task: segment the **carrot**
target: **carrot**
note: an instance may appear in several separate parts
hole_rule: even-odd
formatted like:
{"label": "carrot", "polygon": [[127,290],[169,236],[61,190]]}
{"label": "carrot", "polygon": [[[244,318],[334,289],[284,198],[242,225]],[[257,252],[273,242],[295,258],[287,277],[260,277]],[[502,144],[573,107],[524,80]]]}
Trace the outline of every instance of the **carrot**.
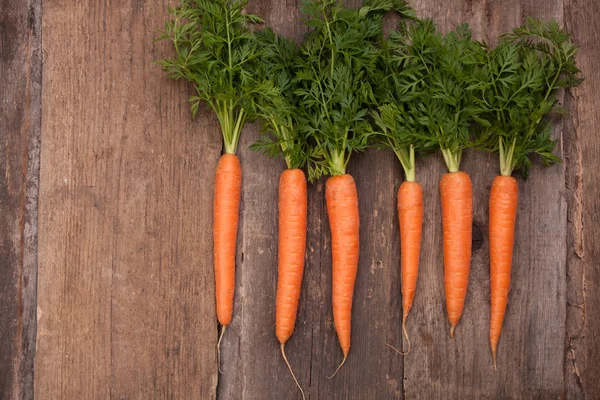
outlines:
{"label": "carrot", "polygon": [[490,341],[494,365],[496,369],[496,350],[500,335],[508,299],[512,261],[514,236],[516,220],[518,197],[518,186],[515,178],[508,176],[497,176],[493,182],[490,194],[489,205],[489,226],[490,260],[491,300]]}
{"label": "carrot", "polygon": [[239,205],[240,201],[242,174],[239,158],[233,154],[225,154],[220,157],[216,171],[213,216],[214,264],[216,287],[216,305],[218,321],[222,326],[218,344],[218,355],[220,359],[220,343],[226,328],[232,320],[235,282],[235,253],[237,237]]}
{"label": "carrot", "polygon": [[331,235],[332,257],[332,302],[334,323],[343,354],[343,360],[331,377],[335,376],[346,360],[350,349],[351,329],[351,316],[354,287],[357,275],[359,255],[359,222],[358,197],[354,179],[347,174],[328,177],[326,184],[326,199]]}
{"label": "carrot", "polygon": [[[219,122],[225,153],[219,161],[216,174],[214,201],[214,262],[216,286],[216,305],[218,321],[222,326],[217,345],[217,359],[220,372],[220,344],[226,329],[232,319],[235,276],[235,254],[241,186],[241,169],[239,159],[235,156],[244,124],[257,118],[252,105],[257,96],[273,96],[276,91],[272,82],[265,81],[259,73],[263,51],[256,46],[256,37],[250,32],[249,25],[264,22],[258,15],[246,13],[247,0],[240,1],[216,0],[211,2],[182,0],[180,6],[168,8],[172,18],[166,22],[156,41],[165,40],[171,42],[175,55],[157,62],[171,79],[183,79],[193,83],[196,92],[190,99],[192,117],[197,117],[202,102],[213,110]],[[219,65],[218,70],[213,67]]]}
{"label": "carrot", "polygon": [[281,352],[291,374],[303,397],[304,393],[286,357],[284,347],[293,332],[295,324],[304,268],[306,241],[307,211],[307,185],[305,176],[303,171],[299,169],[287,169],[281,175],[279,185],[279,214],[278,279],[276,302],[276,335],[280,343]]}
{"label": "carrot", "polygon": [[562,161],[553,153],[557,143],[553,134],[552,124],[561,113],[558,95],[566,88],[579,86],[583,80],[576,64],[578,47],[556,21],[544,21],[529,17],[526,22],[502,37],[498,45],[489,51],[478,71],[469,80],[470,87],[476,88],[474,99],[477,106],[472,112],[480,117],[477,142],[479,148],[497,154],[501,173],[493,181],[489,202],[490,284],[491,293],[490,342],[493,365],[496,370],[496,353],[508,301],[518,198],[518,186],[512,175],[517,170],[526,181],[535,158],[546,166]]}
{"label": "carrot", "polygon": [[401,241],[401,272],[402,280],[401,285],[403,313],[402,328],[408,343],[408,353],[410,350],[410,341],[406,329],[406,321],[412,306],[416,288],[418,274],[423,216],[424,209],[421,184],[413,181],[406,181],[401,184],[398,193],[398,211]]}
{"label": "carrot", "polygon": [[462,315],[467,290],[472,248],[472,186],[470,176],[466,173],[461,171],[447,173],[441,178],[440,186],[443,226],[444,269],[446,300],[446,305],[451,328],[450,336],[453,337],[455,329]]}

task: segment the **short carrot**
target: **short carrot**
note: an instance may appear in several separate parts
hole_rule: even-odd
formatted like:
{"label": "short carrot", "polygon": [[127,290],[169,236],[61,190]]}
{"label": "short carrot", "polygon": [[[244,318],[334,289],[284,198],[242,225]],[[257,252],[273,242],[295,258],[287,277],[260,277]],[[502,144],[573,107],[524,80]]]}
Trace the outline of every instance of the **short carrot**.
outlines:
{"label": "short carrot", "polygon": [[406,321],[412,306],[416,290],[421,244],[422,227],[424,208],[422,190],[421,186],[418,182],[412,181],[406,181],[401,184],[398,193],[398,211],[401,241],[401,278],[402,306],[403,311],[402,324],[402,329],[407,339],[409,346],[407,352],[410,352],[410,342],[406,328]]}
{"label": "short carrot", "polygon": [[333,318],[343,357],[332,377],[338,372],[348,358],[351,344],[351,323],[354,286],[357,277],[359,254],[359,217],[357,189],[354,180],[346,171],[352,153],[367,150],[372,130],[367,116],[375,102],[374,87],[378,77],[376,66],[382,50],[375,45],[375,40],[381,36],[384,12],[392,7],[404,8],[403,2],[378,2],[355,9],[347,8],[342,1],[307,0],[302,3],[301,11],[307,15],[306,23],[311,29],[300,49],[300,56],[297,60],[296,89],[294,93],[299,98],[298,111],[299,129],[315,143],[308,165],[309,181],[324,175],[330,176],[326,182],[326,199],[331,235],[332,259],[332,298]]}
{"label": "short carrot", "polygon": [[263,122],[263,136],[250,147],[254,150],[259,150],[271,156],[280,156],[286,161],[287,169],[280,174],[279,187],[278,276],[275,309],[275,330],[283,359],[304,400],[304,392],[293,371],[285,352],[285,345],[291,337],[295,326],[304,270],[307,228],[307,184],[305,175],[302,169],[308,157],[308,147],[306,136],[299,134],[297,120],[297,100],[293,92],[295,88],[293,64],[298,48],[293,41],[278,35],[269,27],[256,34],[263,56],[257,70],[262,78],[273,81],[276,91],[266,96],[262,95],[255,97],[254,112]]}
{"label": "short carrot", "polygon": [[225,154],[220,157],[217,167],[215,182],[213,217],[214,265],[216,289],[216,307],[218,320],[224,330],[230,323],[232,318],[235,283],[235,253],[237,237],[239,205],[241,193],[242,173],[239,158],[233,154]]}
{"label": "short carrot", "polygon": [[334,322],[344,357],[342,362],[338,368],[342,366],[347,359],[350,347],[351,329],[351,316],[354,287],[358,270],[359,250],[359,215],[357,190],[353,177],[347,174],[328,177],[326,184],[326,200],[331,233],[332,253],[332,302]]}
{"label": "short carrot", "polygon": [[553,152],[556,142],[552,138],[552,118],[545,118],[556,111],[559,104],[557,97],[558,89],[578,86],[582,82],[575,61],[578,48],[555,21],[544,22],[530,17],[527,22],[503,37],[498,46],[488,52],[478,74],[474,74],[468,84],[476,89],[480,130],[478,140],[479,148],[498,154],[501,174],[494,179],[490,193],[489,206],[490,282],[491,298],[490,328],[489,335],[493,364],[496,370],[497,349],[508,302],[511,278],[513,248],[518,201],[518,185],[512,175],[515,170],[520,170],[523,177],[527,178],[529,169],[532,163],[530,158],[534,153],[546,165],[561,161]]}
{"label": "short carrot", "polygon": [[284,346],[293,333],[296,320],[298,304],[300,296],[304,265],[306,242],[307,210],[307,188],[306,179],[303,171],[299,169],[287,169],[281,174],[279,186],[279,213],[278,278],[276,300],[276,335],[279,341],[282,355],[304,399],[304,393],[294,374],[285,354]]}
{"label": "short carrot", "polygon": [[490,194],[489,205],[489,232],[490,254],[490,279],[491,301],[490,326],[490,342],[494,365],[496,365],[496,351],[507,306],[512,264],[513,248],[518,200],[518,186],[515,178],[508,176],[497,176],[493,182]]}
{"label": "short carrot", "polygon": [[451,327],[450,335],[453,337],[455,329],[462,315],[467,291],[471,257],[472,237],[472,185],[469,175],[464,172],[450,172],[443,176],[440,183],[440,189],[442,208],[443,232],[444,264],[444,275],[446,298],[446,306]]}
{"label": "short carrot", "polygon": [[241,188],[241,166],[236,154],[239,139],[246,121],[254,119],[252,104],[257,96],[274,94],[273,84],[262,79],[257,72],[261,53],[255,37],[248,28],[249,24],[265,22],[258,16],[244,12],[249,1],[215,0],[208,2],[182,0],[180,6],[168,9],[173,18],[165,23],[164,30],[156,40],[168,40],[172,42],[175,53],[173,57],[158,62],[170,78],[187,80],[193,83],[196,94],[190,97],[192,116],[196,116],[202,101],[216,113],[222,133],[225,153],[220,159],[217,168],[215,184],[213,233],[214,237],[214,262],[217,318],[222,327],[217,344],[217,363],[220,371],[220,344],[226,329],[232,320],[235,282],[235,259],[239,204]]}

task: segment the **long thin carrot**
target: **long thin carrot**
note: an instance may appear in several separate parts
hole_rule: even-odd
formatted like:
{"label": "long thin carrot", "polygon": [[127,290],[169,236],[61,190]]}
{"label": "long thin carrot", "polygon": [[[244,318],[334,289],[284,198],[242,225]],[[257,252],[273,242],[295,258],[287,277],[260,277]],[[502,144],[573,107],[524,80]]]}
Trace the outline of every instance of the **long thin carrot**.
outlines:
{"label": "long thin carrot", "polygon": [[493,182],[490,194],[489,205],[489,225],[490,259],[491,301],[490,342],[494,365],[496,369],[496,351],[501,331],[507,303],[512,265],[513,248],[518,199],[518,188],[516,179],[509,176],[497,176]]}
{"label": "long thin carrot", "polygon": [[[214,263],[216,286],[216,305],[218,321],[222,326],[221,334],[219,338],[219,344],[227,327],[232,320],[235,283],[235,253],[237,238],[239,205],[241,192],[242,173],[239,158],[233,154],[225,154],[220,157],[216,171],[213,216]],[[219,345],[218,356],[220,357]]]}
{"label": "long thin carrot", "polygon": [[446,298],[446,305],[451,328],[450,336],[453,337],[455,329],[462,315],[467,290],[472,248],[472,185],[470,177],[467,173],[460,171],[447,173],[441,178],[440,186],[443,226],[444,270]]}
{"label": "long thin carrot", "polygon": [[354,287],[357,275],[359,256],[359,215],[357,190],[354,179],[347,174],[328,177],[326,184],[326,199],[331,235],[332,257],[332,302],[334,322],[339,341],[344,357],[333,376],[345,362],[349,353],[351,337],[351,318]]}
{"label": "long thin carrot", "polygon": [[278,282],[276,300],[276,335],[280,343],[280,348],[284,359],[303,397],[304,393],[289,363],[284,350],[285,344],[291,336],[295,325],[304,269],[306,242],[307,210],[307,185],[304,172],[299,169],[287,169],[280,175],[279,191]]}
{"label": "long thin carrot", "polygon": [[424,208],[421,185],[413,181],[406,181],[401,184],[398,193],[398,211],[401,241],[401,272],[402,280],[401,285],[403,313],[402,328],[408,343],[408,353],[410,350],[410,341],[406,329],[406,321],[412,306],[415,294],[418,274],[421,242],[422,226]]}

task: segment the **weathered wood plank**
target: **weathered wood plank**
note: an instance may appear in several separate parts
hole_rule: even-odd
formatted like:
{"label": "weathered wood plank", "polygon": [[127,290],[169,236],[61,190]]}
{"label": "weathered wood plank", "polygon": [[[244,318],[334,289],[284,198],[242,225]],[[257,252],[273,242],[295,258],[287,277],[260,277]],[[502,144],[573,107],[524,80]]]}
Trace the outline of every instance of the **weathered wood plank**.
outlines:
{"label": "weathered wood plank", "polygon": [[565,397],[569,399],[600,398],[600,367],[597,361],[600,357],[600,340],[598,336],[600,329],[600,274],[598,267],[600,256],[600,209],[599,205],[600,189],[598,174],[600,167],[600,119],[597,111],[600,106],[598,94],[600,87],[600,69],[598,65],[598,55],[600,51],[600,10],[596,2],[583,0],[565,0],[565,17],[566,25],[575,40],[581,47],[577,61],[586,79],[581,87],[570,91],[566,97],[566,104],[569,110],[569,116],[566,123],[568,134],[565,145],[567,157],[567,179],[569,206],[569,243],[567,263],[567,329],[565,341]]}
{"label": "weathered wood plank", "polygon": [[[423,163],[419,175],[424,185],[425,213],[423,249],[419,285],[409,327],[413,340],[413,350],[405,359],[405,392],[407,398],[497,398],[560,397],[562,390],[562,355],[557,355],[562,347],[565,324],[565,302],[566,212],[564,167],[560,165],[545,169],[535,169],[526,183],[519,178],[520,197],[513,272],[509,304],[499,347],[498,371],[494,373],[489,347],[489,255],[487,237],[488,199],[491,182],[498,170],[497,157],[469,151],[465,156],[461,167],[472,175],[474,193],[474,248],[469,288],[464,313],[453,340],[448,336],[449,328],[445,309],[439,195],[438,183],[444,168],[440,156]],[[562,0],[546,2],[471,2],[456,0],[439,7],[439,1],[420,0],[414,3],[421,16],[432,16],[443,30],[449,30],[458,23],[470,22],[476,36],[495,44],[499,34],[519,24],[527,14],[562,21]],[[562,137],[561,126],[557,125],[555,131],[558,138]]]}
{"label": "weathered wood plank", "polygon": [[35,351],[37,266],[37,205],[39,174],[39,143],[41,116],[41,1],[33,0],[16,2],[1,0],[0,5],[0,105],[0,399],[31,399],[33,395],[33,363]]}
{"label": "weathered wood plank", "polygon": [[186,99],[190,86],[168,80],[152,61],[172,53],[167,43],[152,43],[156,28],[161,28],[170,1],[138,2],[82,2],[46,1],[43,18],[45,59],[44,63],[42,177],[40,200],[40,277],[38,311],[39,322],[35,388],[36,398],[216,398],[216,320],[214,310],[214,281],[211,258],[212,242],[211,236],[212,192],[214,173],[221,145],[213,116],[206,112],[192,123]]}

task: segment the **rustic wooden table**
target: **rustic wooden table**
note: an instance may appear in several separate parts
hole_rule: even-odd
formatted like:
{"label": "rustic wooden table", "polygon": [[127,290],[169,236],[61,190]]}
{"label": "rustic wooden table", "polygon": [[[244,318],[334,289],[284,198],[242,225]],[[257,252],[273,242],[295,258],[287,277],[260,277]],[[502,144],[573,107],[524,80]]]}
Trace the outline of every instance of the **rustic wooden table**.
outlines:
{"label": "rustic wooden table", "polygon": [[[120,1],[0,0],[0,399],[296,399],[300,398],[281,358],[274,334],[274,299],[276,284],[276,201],[278,176],[285,165],[246,149],[258,136],[256,125],[246,128],[239,151],[245,169],[238,253],[235,317],[223,341],[223,374],[217,374],[211,227],[213,175],[222,144],[215,117],[206,111],[192,122],[186,98],[192,92],[187,84],[169,81],[152,62],[170,53],[167,44],[151,42],[175,0]],[[467,152],[463,168],[472,174],[474,186],[474,253],[466,309],[454,340],[450,340],[444,305],[438,181],[444,169],[439,156],[418,165],[426,202],[421,272],[409,326],[414,349],[403,359],[383,344],[400,342],[399,246],[395,197],[402,176],[399,164],[391,152],[371,152],[354,156],[349,168],[358,185],[361,214],[361,259],[354,301],[353,345],[348,362],[334,380],[326,379],[342,357],[333,327],[330,303],[330,244],[322,181],[310,186],[307,264],[296,330],[286,350],[310,399],[600,398],[600,208],[599,204],[600,130],[600,6],[596,0],[411,0],[421,16],[431,16],[444,30],[464,21],[472,24],[476,37],[495,43],[499,34],[521,23],[526,15],[556,19],[566,27],[581,46],[578,62],[587,80],[580,88],[563,94],[568,116],[554,126],[564,164],[534,169],[528,182],[519,179],[520,201],[512,289],[499,350],[499,370],[494,372],[488,347],[489,286],[487,228],[487,197],[498,162],[489,155]],[[296,0],[250,0],[250,8],[263,16],[276,30],[299,40],[304,32]]]}

